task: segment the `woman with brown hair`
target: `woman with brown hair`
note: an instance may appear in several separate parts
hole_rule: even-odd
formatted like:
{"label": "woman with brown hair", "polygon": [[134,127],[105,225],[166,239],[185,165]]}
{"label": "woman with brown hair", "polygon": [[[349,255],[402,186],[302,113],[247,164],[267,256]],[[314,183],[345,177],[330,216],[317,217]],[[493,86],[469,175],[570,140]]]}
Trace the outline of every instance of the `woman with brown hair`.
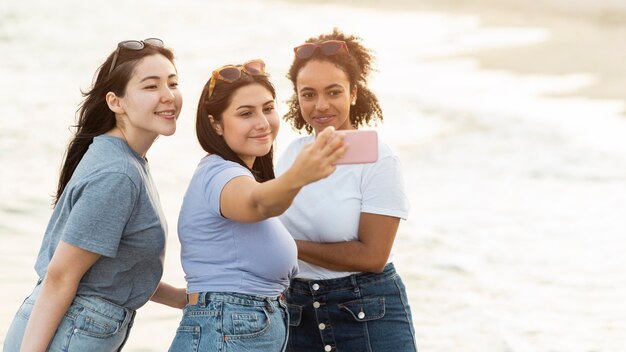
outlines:
{"label": "woman with brown hair", "polygon": [[296,247],[294,241],[276,217],[285,211],[296,195],[304,187],[333,173],[336,169],[335,162],[346,152],[342,137],[335,137],[333,127],[320,132],[319,138],[313,143],[304,147],[292,166],[279,177],[274,177],[273,164],[273,144],[279,129],[279,117],[276,111],[275,90],[265,71],[265,63],[260,60],[252,60],[239,65],[227,65],[213,71],[202,92],[197,111],[196,132],[200,144],[207,154],[199,163],[184,198],[179,217],[178,232],[181,245],[181,259],[186,278],[189,303],[183,310],[183,317],[169,351],[283,351],[287,342],[288,316],[282,295],[297,270]]}

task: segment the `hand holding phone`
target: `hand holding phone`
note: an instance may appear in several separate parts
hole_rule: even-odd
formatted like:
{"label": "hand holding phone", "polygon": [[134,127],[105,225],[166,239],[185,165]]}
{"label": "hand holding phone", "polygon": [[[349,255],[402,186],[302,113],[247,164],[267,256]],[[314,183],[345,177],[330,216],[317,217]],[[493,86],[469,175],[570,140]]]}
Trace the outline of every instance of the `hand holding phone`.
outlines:
{"label": "hand holding phone", "polygon": [[378,145],[377,132],[373,130],[339,130],[335,133],[340,133],[344,135],[344,140],[347,146],[347,150],[343,157],[338,160],[336,164],[372,163],[377,161],[378,157]]}

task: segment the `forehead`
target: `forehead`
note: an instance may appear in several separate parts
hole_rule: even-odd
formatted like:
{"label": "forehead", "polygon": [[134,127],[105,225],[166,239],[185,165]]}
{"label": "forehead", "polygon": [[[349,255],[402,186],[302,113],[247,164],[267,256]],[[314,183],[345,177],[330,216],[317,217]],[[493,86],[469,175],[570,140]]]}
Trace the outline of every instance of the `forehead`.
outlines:
{"label": "forehead", "polygon": [[332,84],[338,84],[346,86],[349,86],[349,82],[347,74],[339,67],[333,63],[328,61],[312,60],[307,63],[299,70],[296,81],[298,86],[304,85],[309,86],[315,86],[320,85],[324,86]]}
{"label": "forehead", "polygon": [[253,84],[248,84],[237,89],[233,94],[228,109],[235,109],[240,106],[245,105],[261,105],[266,103],[269,101],[274,99],[271,92],[264,86],[260,84],[256,83],[251,83]]}
{"label": "forehead", "polygon": [[164,78],[177,74],[174,64],[164,56],[159,54],[147,56],[138,61],[138,62],[134,69],[131,79],[131,81],[135,80],[139,81],[147,77],[156,76],[154,77]]}

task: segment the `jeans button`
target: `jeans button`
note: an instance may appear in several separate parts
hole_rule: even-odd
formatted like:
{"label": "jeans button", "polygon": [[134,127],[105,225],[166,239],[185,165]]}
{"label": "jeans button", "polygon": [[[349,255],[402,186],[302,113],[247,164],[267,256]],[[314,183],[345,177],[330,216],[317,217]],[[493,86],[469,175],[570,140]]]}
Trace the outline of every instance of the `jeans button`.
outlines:
{"label": "jeans button", "polygon": [[319,284],[316,283],[312,285],[312,289],[315,291],[319,290],[320,287]]}
{"label": "jeans button", "polygon": [[329,345],[325,345],[324,350],[324,351],[328,352],[332,350],[332,347]]}
{"label": "jeans button", "polygon": [[323,323],[320,323],[318,326],[320,330],[324,330],[326,327],[327,326]]}
{"label": "jeans button", "polygon": [[313,303],[313,307],[317,309],[318,308],[320,307],[320,303],[316,301],[316,302]]}
{"label": "jeans button", "polygon": [[359,319],[363,319],[365,317],[365,313],[361,311],[361,313],[360,311],[357,315]]}

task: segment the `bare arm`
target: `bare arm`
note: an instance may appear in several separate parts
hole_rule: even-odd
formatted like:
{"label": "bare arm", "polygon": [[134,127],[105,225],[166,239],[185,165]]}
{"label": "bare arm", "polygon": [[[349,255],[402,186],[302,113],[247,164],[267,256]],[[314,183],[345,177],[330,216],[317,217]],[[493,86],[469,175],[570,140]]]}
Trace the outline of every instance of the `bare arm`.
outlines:
{"label": "bare arm", "polygon": [[300,240],[296,240],[299,259],[331,270],[339,271],[382,272],[390,254],[399,224],[400,218],[367,213],[361,213],[359,228],[359,240],[333,243],[322,243]]}
{"label": "bare arm", "polygon": [[87,270],[99,259],[100,255],[60,241],[52,258],[46,275],[42,283],[41,290],[35,304],[24,335],[20,351],[45,351],[53,337],[65,313],[75,297],[79,282]]}
{"label": "bare arm", "polygon": [[157,289],[153,295],[150,299],[151,301],[169,306],[175,308],[184,308],[186,304],[186,290],[183,288],[178,288],[166,283],[161,281]]}
{"label": "bare arm", "polygon": [[343,136],[334,134],[334,129],[329,127],[317,136],[315,142],[303,148],[293,165],[280,177],[260,184],[250,177],[237,177],[228,182],[223,188],[220,198],[220,210],[225,217],[239,222],[256,222],[282,214],[291,204],[293,200],[302,187],[332,174],[336,168],[335,163],[345,152],[346,148],[343,141]]}

